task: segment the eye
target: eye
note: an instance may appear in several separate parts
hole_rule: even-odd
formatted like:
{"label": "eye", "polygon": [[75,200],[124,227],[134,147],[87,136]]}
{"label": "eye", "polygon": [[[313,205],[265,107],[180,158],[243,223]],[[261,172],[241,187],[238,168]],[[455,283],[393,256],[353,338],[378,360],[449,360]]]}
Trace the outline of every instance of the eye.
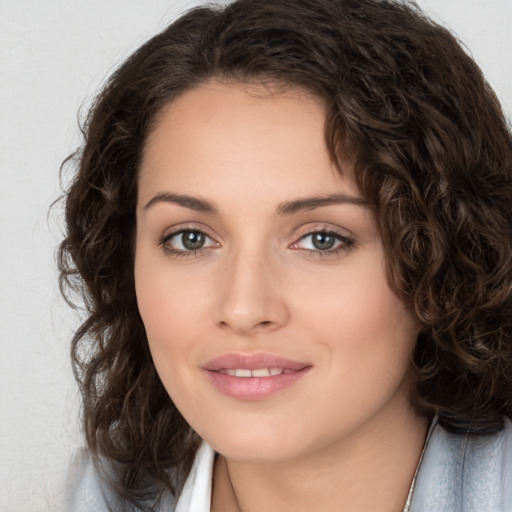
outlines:
{"label": "eye", "polygon": [[341,250],[350,248],[354,245],[354,241],[348,237],[332,231],[323,230],[306,234],[300,238],[300,240],[292,245],[292,249],[302,249],[316,252],[317,253],[336,253]]}
{"label": "eye", "polygon": [[216,242],[203,232],[198,230],[182,230],[177,232],[166,235],[161,241],[160,243],[167,251],[174,253],[184,253],[196,251],[209,247],[217,246]]}

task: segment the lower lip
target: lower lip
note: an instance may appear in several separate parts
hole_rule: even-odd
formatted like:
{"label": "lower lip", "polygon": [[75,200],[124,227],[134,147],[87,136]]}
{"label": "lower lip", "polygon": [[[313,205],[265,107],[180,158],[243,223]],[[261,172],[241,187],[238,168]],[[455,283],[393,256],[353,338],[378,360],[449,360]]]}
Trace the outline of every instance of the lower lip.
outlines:
{"label": "lower lip", "polygon": [[216,388],[226,395],[239,400],[252,401],[256,401],[265,399],[293,385],[309,372],[311,367],[302,368],[304,369],[278,375],[266,377],[237,377],[215,371],[205,370],[206,375]]}

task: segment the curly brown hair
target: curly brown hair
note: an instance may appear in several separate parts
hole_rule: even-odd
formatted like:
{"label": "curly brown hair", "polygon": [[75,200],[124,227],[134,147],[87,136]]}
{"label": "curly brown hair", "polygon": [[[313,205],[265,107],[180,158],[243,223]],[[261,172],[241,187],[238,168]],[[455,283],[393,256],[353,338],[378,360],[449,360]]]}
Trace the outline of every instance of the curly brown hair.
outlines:
{"label": "curly brown hair", "polygon": [[83,126],[84,146],[67,161],[78,168],[65,196],[67,233],[59,252],[61,288],[68,298],[76,292],[84,299],[88,316],[73,338],[72,354],[76,376],[81,388],[86,439],[93,456],[116,466],[111,484],[126,504],[149,510],[164,490],[176,496],[189,470],[199,441],[166,393],[154,367],[136,301],[133,271],[135,214],[138,169],[146,139],[164,106],[184,92],[214,78],[273,83],[302,87],[324,99],[328,107],[325,136],[333,161],[351,156],[361,193],[376,213],[387,257],[389,280],[397,295],[413,310],[422,327],[413,356],[414,386],[410,399],[423,415],[438,415],[441,425],[451,431],[484,434],[499,430],[512,410],[512,137],[499,103],[476,64],[447,30],[426,18],[414,3],[380,0],[239,0],[225,7],[201,7],[190,11],[144,45],[115,72],[97,98]]}

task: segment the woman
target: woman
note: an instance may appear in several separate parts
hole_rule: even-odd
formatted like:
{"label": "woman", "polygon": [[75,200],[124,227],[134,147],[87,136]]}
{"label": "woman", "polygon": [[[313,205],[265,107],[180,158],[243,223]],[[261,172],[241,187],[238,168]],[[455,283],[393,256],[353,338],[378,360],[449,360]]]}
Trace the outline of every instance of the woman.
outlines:
{"label": "woman", "polygon": [[188,13],[142,47],[114,74],[94,105],[85,127],[85,146],[77,156],[78,171],[66,197],[67,235],[60,252],[62,286],[83,293],[89,315],[73,339],[73,358],[84,401],[84,425],[90,456],[79,462],[70,482],[71,510],[268,510],[495,511],[512,510],[510,477],[512,369],[511,311],[512,257],[512,141],[498,102],[475,64],[446,30],[434,24],[412,5],[374,0],[239,0],[224,8],[199,8]]}

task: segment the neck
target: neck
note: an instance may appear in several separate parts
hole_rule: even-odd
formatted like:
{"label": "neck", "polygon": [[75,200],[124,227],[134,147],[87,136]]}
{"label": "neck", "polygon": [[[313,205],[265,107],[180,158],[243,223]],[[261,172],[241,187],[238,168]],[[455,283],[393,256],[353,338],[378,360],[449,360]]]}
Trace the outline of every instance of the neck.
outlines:
{"label": "neck", "polygon": [[253,463],[249,462],[228,460],[221,456],[217,457],[214,473],[214,486],[212,498],[212,511],[233,511],[254,512],[264,510],[269,512],[288,510],[318,510],[320,502],[322,511],[367,512],[378,510],[382,512],[402,512],[424,445],[428,428],[428,419],[413,413],[395,417],[382,428],[382,422],[367,426],[322,449],[305,452],[290,460]]}

